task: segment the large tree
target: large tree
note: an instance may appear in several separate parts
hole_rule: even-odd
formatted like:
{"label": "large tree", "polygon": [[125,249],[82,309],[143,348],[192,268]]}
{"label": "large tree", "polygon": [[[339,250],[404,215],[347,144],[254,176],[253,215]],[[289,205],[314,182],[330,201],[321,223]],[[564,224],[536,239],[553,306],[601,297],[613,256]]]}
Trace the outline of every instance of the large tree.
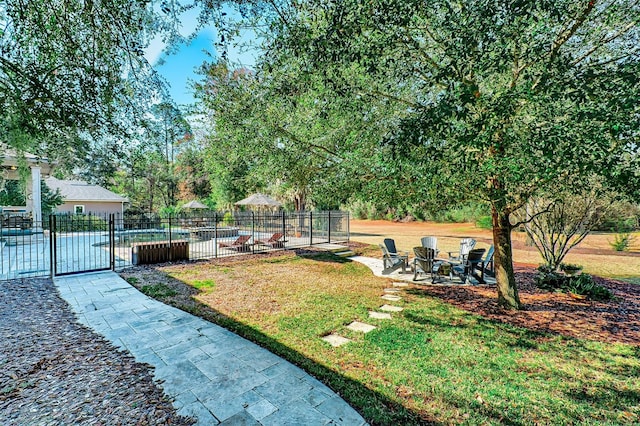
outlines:
{"label": "large tree", "polygon": [[[271,25],[276,34],[266,46],[268,52],[288,53],[306,65],[306,72],[322,75],[335,91],[395,100],[406,111],[382,146],[395,152],[386,161],[413,198],[457,202],[473,198],[491,205],[498,298],[502,307],[521,308],[512,266],[511,214],[538,193],[566,185],[568,175],[573,183],[594,172],[603,176],[608,183],[639,197],[640,165],[638,150],[640,111],[639,4],[635,1],[529,1],[517,2],[488,0],[466,1],[369,0],[330,0],[322,2],[275,2],[278,20]],[[412,170],[413,164],[421,171],[417,176]]]}
{"label": "large tree", "polygon": [[155,35],[162,34],[169,40],[176,34],[171,13],[180,7],[172,1],[165,2],[161,11],[150,1],[108,0],[102,1],[56,0],[5,0],[0,5],[0,109],[0,139],[16,148],[66,159],[85,156],[93,141],[116,134],[125,135],[135,129],[137,122],[162,91],[161,83],[144,57],[144,49]]}

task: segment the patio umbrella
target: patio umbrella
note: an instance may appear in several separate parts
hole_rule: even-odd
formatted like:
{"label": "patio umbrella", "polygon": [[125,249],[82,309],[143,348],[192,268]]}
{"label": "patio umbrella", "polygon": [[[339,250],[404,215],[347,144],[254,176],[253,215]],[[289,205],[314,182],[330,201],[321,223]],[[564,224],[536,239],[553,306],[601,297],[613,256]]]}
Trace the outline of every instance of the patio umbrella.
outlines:
{"label": "patio umbrella", "polygon": [[196,200],[192,200],[182,206],[182,208],[195,209],[207,209],[208,207],[202,203]]}
{"label": "patio umbrella", "polygon": [[250,206],[266,208],[277,208],[281,207],[281,203],[275,200],[264,194],[257,193],[251,195],[248,197],[235,203],[236,206]]}

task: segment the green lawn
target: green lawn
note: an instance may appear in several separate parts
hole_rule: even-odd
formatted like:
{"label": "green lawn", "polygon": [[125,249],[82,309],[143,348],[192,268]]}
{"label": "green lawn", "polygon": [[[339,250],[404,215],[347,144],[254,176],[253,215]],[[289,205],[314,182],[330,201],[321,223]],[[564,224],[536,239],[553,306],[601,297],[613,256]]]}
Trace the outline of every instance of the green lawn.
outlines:
{"label": "green lawn", "polygon": [[[199,290],[195,297],[201,304],[193,305],[168,296],[165,300],[221,324],[289,359],[328,384],[358,410],[371,424],[417,424],[430,422],[450,424],[639,424],[640,418],[640,347],[573,339],[540,333],[488,320],[417,292],[403,294],[403,301],[393,303],[405,309],[390,320],[370,320],[367,313],[385,303],[380,297],[391,281],[373,277],[369,268],[325,254],[315,258],[283,257],[248,260],[222,266],[205,263],[165,267],[162,272]],[[335,349],[319,338],[334,331],[354,341]],[[350,331],[346,327],[353,319],[376,325],[377,329],[367,334]],[[147,274],[146,285],[155,278]]]}

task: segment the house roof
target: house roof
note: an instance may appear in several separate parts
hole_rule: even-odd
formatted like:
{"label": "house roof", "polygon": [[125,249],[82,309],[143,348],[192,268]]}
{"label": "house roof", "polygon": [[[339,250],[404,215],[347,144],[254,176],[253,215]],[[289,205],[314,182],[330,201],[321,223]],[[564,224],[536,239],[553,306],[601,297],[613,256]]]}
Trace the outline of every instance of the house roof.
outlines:
{"label": "house roof", "polygon": [[75,180],[60,180],[50,177],[45,180],[46,185],[53,190],[58,189],[65,201],[80,201],[103,202],[128,202],[128,199],[120,196],[100,186],[89,184],[83,181]]}

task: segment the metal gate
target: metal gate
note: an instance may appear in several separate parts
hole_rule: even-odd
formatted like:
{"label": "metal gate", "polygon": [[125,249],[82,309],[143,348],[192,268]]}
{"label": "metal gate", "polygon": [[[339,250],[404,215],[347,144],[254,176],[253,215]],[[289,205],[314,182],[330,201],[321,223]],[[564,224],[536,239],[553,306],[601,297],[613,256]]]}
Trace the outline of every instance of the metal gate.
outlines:
{"label": "metal gate", "polygon": [[113,214],[103,216],[89,215],[53,215],[49,216],[50,242],[51,276],[57,276],[114,269],[115,263],[114,255],[115,251],[114,233],[115,227],[115,218]]}

